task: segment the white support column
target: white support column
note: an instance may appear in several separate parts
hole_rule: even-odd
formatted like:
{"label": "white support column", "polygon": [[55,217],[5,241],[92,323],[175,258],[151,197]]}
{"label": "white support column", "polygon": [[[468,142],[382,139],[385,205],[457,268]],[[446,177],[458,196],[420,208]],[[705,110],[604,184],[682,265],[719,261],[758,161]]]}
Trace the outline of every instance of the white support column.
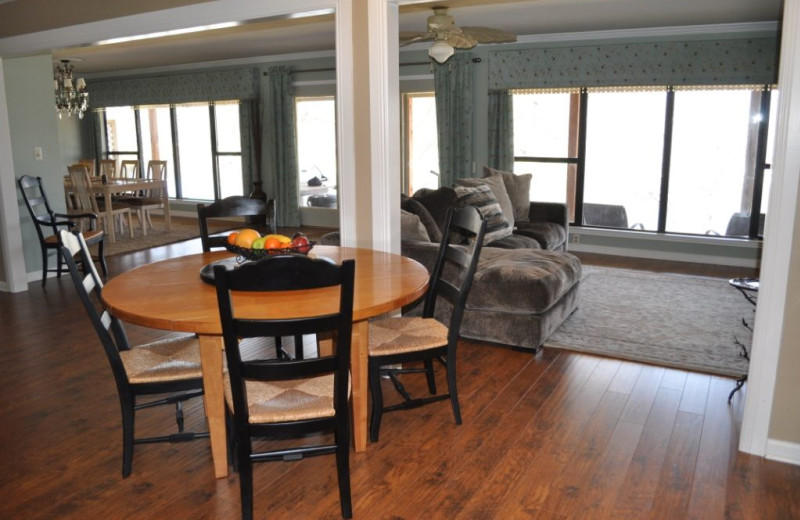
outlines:
{"label": "white support column", "polygon": [[800,0],[785,0],[778,86],[780,94],[777,124],[773,179],[769,199],[769,209],[765,227],[761,282],[756,316],[746,401],[739,447],[741,451],[762,456],[766,455],[780,351],[786,319],[784,309],[787,298],[787,280],[789,279],[800,178],[800,37]]}
{"label": "white support column", "polygon": [[26,269],[24,260],[19,208],[17,194],[16,178],[13,161],[8,112],[6,98],[3,63],[0,59],[0,246],[5,276],[5,284],[3,289],[10,292],[19,292],[26,291],[28,287]]}

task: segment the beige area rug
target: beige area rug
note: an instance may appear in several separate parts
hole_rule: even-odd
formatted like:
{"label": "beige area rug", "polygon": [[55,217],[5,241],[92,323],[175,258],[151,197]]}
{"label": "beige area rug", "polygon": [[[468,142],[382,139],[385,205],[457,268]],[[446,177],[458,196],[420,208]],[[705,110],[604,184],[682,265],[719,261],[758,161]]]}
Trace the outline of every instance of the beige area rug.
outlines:
{"label": "beige area rug", "polygon": [[545,342],[545,347],[560,348],[671,367],[735,377],[747,374],[748,362],[742,356],[737,340],[750,349],[753,334],[743,323],[743,319],[752,327],[755,307],[724,279],[584,266],[585,276],[581,283],[581,298],[578,310]]}
{"label": "beige area rug", "polygon": [[[196,219],[187,217],[171,217],[171,230],[168,234],[164,228],[164,224],[162,216],[152,215],[152,220],[154,228],[148,231],[147,235],[143,236],[141,229],[138,225],[138,221],[134,216],[134,238],[130,238],[127,228],[124,233],[116,232],[116,242],[112,243],[107,237],[104,246],[106,257],[150,248],[169,244],[199,237],[199,227]],[[217,222],[209,221],[209,232],[213,234],[242,226],[234,222]]]}

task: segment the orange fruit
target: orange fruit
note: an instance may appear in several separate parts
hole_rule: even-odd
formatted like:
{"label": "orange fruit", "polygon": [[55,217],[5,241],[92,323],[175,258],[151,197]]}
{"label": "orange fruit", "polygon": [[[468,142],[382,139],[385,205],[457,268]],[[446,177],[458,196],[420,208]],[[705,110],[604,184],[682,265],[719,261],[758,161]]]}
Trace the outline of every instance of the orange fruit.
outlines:
{"label": "orange fruit", "polygon": [[252,229],[245,228],[240,230],[234,240],[234,244],[239,247],[247,248],[251,248],[253,241],[260,237],[260,233]]}
{"label": "orange fruit", "polygon": [[277,238],[271,237],[265,241],[264,246],[265,249],[277,249],[281,247],[282,245],[280,241]]}
{"label": "orange fruit", "polygon": [[227,240],[228,244],[229,244],[233,245],[238,235],[238,232],[232,232],[228,235]]}

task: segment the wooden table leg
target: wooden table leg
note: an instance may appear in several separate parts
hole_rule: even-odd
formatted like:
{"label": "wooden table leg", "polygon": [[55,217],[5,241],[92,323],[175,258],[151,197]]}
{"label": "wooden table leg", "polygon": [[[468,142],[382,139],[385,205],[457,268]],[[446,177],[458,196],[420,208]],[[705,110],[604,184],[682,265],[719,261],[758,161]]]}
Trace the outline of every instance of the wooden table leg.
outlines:
{"label": "wooden table leg", "polygon": [[366,451],[367,443],[368,397],[368,320],[353,323],[351,355],[352,401],[352,414],[354,443],[356,452]]}
{"label": "wooden table leg", "polygon": [[204,389],[204,401],[209,431],[210,441],[216,479],[227,477],[228,473],[227,446],[227,435],[225,425],[225,420],[223,380],[223,340],[221,336],[212,336],[200,335],[199,339]]}

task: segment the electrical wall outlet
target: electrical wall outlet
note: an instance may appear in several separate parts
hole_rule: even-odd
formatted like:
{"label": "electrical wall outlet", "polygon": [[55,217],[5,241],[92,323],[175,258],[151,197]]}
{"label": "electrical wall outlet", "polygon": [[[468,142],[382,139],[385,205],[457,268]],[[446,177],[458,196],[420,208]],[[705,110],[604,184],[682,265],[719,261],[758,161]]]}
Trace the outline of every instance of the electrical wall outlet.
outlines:
{"label": "electrical wall outlet", "polygon": [[35,160],[43,160],[43,151],[42,147],[35,147],[34,150],[34,154]]}
{"label": "electrical wall outlet", "polygon": [[574,244],[579,244],[580,242],[580,235],[578,234],[572,234],[571,237],[571,243]]}

